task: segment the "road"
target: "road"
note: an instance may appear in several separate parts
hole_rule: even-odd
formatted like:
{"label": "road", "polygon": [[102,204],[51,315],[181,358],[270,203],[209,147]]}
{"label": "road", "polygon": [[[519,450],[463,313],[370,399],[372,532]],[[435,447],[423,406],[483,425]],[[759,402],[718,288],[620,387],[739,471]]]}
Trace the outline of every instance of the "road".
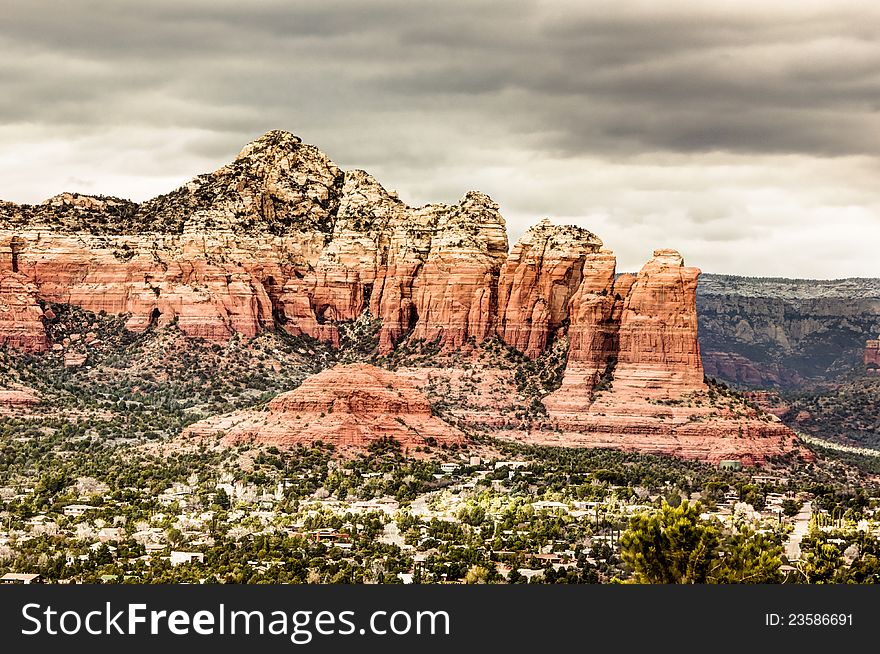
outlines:
{"label": "road", "polygon": [[799,559],[801,554],[800,544],[804,535],[808,533],[810,520],[812,516],[812,503],[809,501],[804,503],[799,512],[795,517],[794,528],[785,545],[785,553],[789,561],[794,561]]}
{"label": "road", "polygon": [[381,543],[397,545],[399,547],[403,547],[405,543],[402,535],[395,521],[393,520],[386,524],[383,533],[378,539]]}

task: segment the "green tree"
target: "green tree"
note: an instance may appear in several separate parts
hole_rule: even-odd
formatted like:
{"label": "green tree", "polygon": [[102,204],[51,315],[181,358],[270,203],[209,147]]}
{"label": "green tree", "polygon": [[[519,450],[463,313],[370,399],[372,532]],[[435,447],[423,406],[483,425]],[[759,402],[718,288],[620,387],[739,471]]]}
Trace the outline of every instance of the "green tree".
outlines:
{"label": "green tree", "polygon": [[782,510],[785,515],[789,517],[795,516],[800,510],[802,506],[802,502],[792,499],[787,498],[782,501]]}
{"label": "green tree", "polygon": [[632,516],[629,527],[620,540],[623,561],[633,569],[635,581],[639,583],[664,584],[685,584],[706,583],[719,542],[719,534],[716,528],[700,520],[700,505],[684,501],[677,508],[664,503],[659,512]]}
{"label": "green tree", "polygon": [[800,568],[804,575],[806,583],[813,584],[827,584],[836,582],[835,576],[844,568],[844,563],[839,551],[835,545],[817,540],[814,547],[803,556],[803,562]]}
{"label": "green tree", "polygon": [[228,494],[224,488],[218,488],[214,500],[214,504],[218,506],[221,509],[228,510],[231,505],[231,501]]}
{"label": "green tree", "polygon": [[709,583],[735,584],[779,583],[781,579],[779,570],[782,563],[781,558],[784,549],[780,544],[773,542],[762,534],[756,534],[749,530],[745,530],[731,536],[722,546],[722,555],[713,566],[708,579]]}

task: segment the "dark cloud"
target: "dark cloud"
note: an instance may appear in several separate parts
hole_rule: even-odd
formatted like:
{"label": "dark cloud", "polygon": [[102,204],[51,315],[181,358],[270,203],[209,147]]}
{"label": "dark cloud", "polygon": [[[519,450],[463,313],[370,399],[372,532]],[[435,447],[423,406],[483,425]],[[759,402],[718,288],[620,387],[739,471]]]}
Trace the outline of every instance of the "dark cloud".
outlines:
{"label": "dark cloud", "polygon": [[[452,200],[476,185],[492,193],[509,215],[514,237],[535,213],[608,223],[622,238],[648,225],[692,243],[703,227],[706,241],[695,243],[709,267],[746,270],[767,262],[726,260],[714,244],[736,241],[737,225],[752,221],[748,234],[769,230],[779,241],[795,220],[815,219],[822,207],[860,207],[867,234],[877,234],[876,193],[865,171],[876,171],[880,148],[880,6],[868,1],[735,2],[559,1],[546,0],[415,2],[400,0],[314,2],[198,0],[52,2],[13,0],[5,3],[0,30],[0,197],[33,201],[61,190],[52,186],[77,177],[92,190],[145,196],[229,159],[247,141],[269,128],[288,128],[320,146],[342,165],[367,168],[412,201]],[[16,152],[36,166],[27,172],[14,162]],[[660,176],[669,188],[645,191]],[[628,244],[611,244],[626,255]]]}

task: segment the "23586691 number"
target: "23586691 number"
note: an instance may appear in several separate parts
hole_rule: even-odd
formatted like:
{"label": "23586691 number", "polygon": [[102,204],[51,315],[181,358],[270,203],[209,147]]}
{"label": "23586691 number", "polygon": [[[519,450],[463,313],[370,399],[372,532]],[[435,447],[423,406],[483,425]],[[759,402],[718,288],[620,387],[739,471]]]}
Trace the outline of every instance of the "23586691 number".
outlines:
{"label": "23586691 number", "polygon": [[852,626],[852,614],[848,614],[842,613],[838,614],[834,613],[789,613],[786,622],[787,626]]}

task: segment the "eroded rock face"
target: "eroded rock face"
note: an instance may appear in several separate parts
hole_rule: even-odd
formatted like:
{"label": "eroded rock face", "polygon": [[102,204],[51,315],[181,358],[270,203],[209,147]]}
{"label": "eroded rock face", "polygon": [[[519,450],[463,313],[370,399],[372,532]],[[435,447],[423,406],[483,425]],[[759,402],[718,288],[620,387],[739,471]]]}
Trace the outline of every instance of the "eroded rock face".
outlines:
{"label": "eroded rock face", "polygon": [[635,398],[674,397],[690,391],[704,390],[704,378],[698,343],[695,293],[699,269],[685,267],[682,256],[674,250],[656,250],[652,258],[635,277],[625,274],[615,278],[615,260],[611,253],[603,251],[589,257],[584,270],[584,281],[571,301],[570,354],[561,388],[546,398],[544,404],[552,414],[570,414],[582,411],[592,403],[594,391],[600,383],[605,387],[612,385],[616,393],[632,393]]}
{"label": "eroded rock face", "polygon": [[684,266],[683,258],[675,250],[658,250],[637,276],[621,275],[614,279],[613,255],[594,255],[589,275],[585,270],[583,286],[571,300],[571,348],[561,387],[543,400],[559,435],[529,434],[530,439],[538,442],[620,448],[717,462],[723,459],[737,459],[746,464],[759,464],[771,458],[797,452],[809,460],[811,454],[799,447],[795,435],[774,416],[770,416],[706,385],[697,337],[696,288],[700,270]]}
{"label": "eroded rock face", "polygon": [[49,346],[43,321],[43,312],[37,301],[36,287],[23,275],[9,271],[0,271],[0,345],[35,352],[45,351]]}
{"label": "eroded rock face", "polygon": [[[502,270],[499,283],[496,333],[506,343],[533,358],[543,352],[556,332],[569,317],[569,302],[579,289],[585,273],[585,261],[602,248],[602,241],[588,230],[569,226],[554,226],[546,219],[527,231],[514,246]],[[592,274],[588,268],[586,274]]]}
{"label": "eroded rock face", "polygon": [[183,436],[209,437],[222,432],[224,444],[236,444],[246,442],[284,447],[311,443],[319,440],[345,449],[364,450],[372,443],[384,437],[394,438],[404,449],[464,442],[464,434],[432,414],[431,405],[412,382],[387,370],[364,364],[337,365],[307,379],[296,390],[280,395],[270,402],[264,411],[243,411],[203,421],[189,427]]}
{"label": "eroded rock face", "polygon": [[422,269],[413,284],[413,304],[416,323],[411,337],[432,341],[437,340],[450,347],[462,346],[470,337],[480,342],[490,335],[495,317],[497,281],[501,265],[507,255],[507,240],[504,221],[500,216],[497,205],[482,193],[470,192],[458,206],[438,210],[438,219],[443,228],[437,230]]}
{"label": "eroded rock face", "polygon": [[698,268],[685,267],[683,258],[677,251],[665,249],[655,251],[652,259],[642,268],[631,287],[624,303],[620,321],[617,363],[614,375],[615,386],[631,386],[635,389],[655,389],[670,396],[691,390],[702,389],[704,377],[697,334],[696,287],[700,272]]}
{"label": "eroded rock face", "polygon": [[[1,204],[0,212],[0,264],[18,270],[35,285],[40,299],[73,304],[90,310],[132,314],[128,327],[140,331],[175,320],[187,334],[215,341],[227,340],[235,331],[248,337],[278,324],[290,332],[338,343],[336,322],[356,319],[367,307],[384,322],[380,345],[385,352],[409,334],[455,347],[472,338],[482,341],[493,329],[498,275],[507,253],[506,228],[497,206],[485,195],[471,191],[458,204],[409,207],[363,171],[343,172],[317,149],[284,132],[270,132],[244,148],[234,162],[167,195],[137,205],[119,199],[64,194],[37,206]],[[16,243],[14,252],[2,242]]]}
{"label": "eroded rock face", "polygon": [[30,409],[40,404],[40,399],[32,389],[17,386],[12,388],[0,388],[0,415],[7,415],[14,414],[22,410]]}
{"label": "eroded rock face", "polygon": [[[675,254],[658,255],[628,293],[629,278],[614,279],[614,257],[593,234],[580,228],[552,226],[547,220],[528,231],[508,256],[505,224],[494,201],[479,192],[469,192],[458,204],[409,207],[364,171],[343,172],[320,151],[287,132],[272,131],[246,146],[232,163],[169,194],[138,205],[114,198],[63,194],[36,206],[0,205],[0,266],[26,278],[40,299],[115,314],[130,314],[128,328],[141,331],[176,320],[185,334],[221,342],[237,332],[249,337],[278,325],[292,333],[338,343],[337,322],[354,320],[367,309],[381,321],[380,348],[386,353],[404,338],[438,341],[449,349],[495,335],[533,358],[541,353],[570,319],[572,336],[571,360],[584,368],[585,377],[596,377],[616,354],[618,338],[625,339],[618,364],[668,370],[669,366],[690,365],[693,379],[702,378],[694,363],[689,324],[668,323],[690,314],[688,306],[677,318],[665,308],[689,301],[690,286],[683,285]],[[24,348],[43,347],[37,339],[9,340]]]}

